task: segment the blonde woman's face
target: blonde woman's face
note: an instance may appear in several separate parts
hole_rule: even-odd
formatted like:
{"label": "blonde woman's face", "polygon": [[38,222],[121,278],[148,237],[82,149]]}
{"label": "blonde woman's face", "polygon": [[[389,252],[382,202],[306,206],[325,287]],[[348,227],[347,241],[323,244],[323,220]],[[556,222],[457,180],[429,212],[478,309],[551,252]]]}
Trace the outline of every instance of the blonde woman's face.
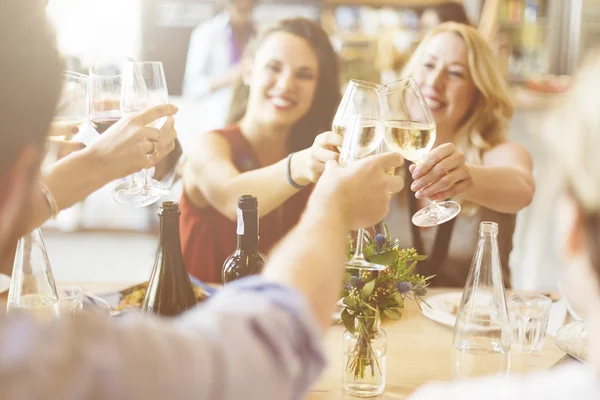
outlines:
{"label": "blonde woman's face", "polygon": [[468,64],[468,50],[462,38],[452,32],[442,32],[433,37],[425,49],[424,56],[420,63],[416,66],[413,76],[419,86],[434,117],[438,129],[450,129],[455,132],[473,104],[477,93],[477,89],[471,77]]}

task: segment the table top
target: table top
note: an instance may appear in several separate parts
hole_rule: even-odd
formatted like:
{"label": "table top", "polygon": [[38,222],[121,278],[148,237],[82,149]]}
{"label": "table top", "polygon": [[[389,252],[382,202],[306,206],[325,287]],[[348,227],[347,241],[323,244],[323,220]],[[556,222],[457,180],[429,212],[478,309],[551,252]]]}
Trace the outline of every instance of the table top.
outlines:
{"label": "table top", "polygon": [[[401,399],[405,398],[423,384],[436,380],[449,380],[451,372],[452,342],[453,330],[423,316],[414,302],[406,301],[400,321],[383,320],[382,327],[386,332],[388,340],[387,367],[387,383],[385,392],[378,399]],[[319,382],[315,385],[306,399],[310,400],[333,399],[347,399],[355,397],[344,394],[341,387],[342,371],[342,343],[344,328],[342,324],[333,324],[325,338],[325,348],[329,364]],[[564,357],[565,353],[557,347],[552,337],[548,336],[541,352],[537,354],[526,354],[511,352],[511,374],[548,369]],[[76,283],[89,291],[97,293],[119,290],[132,284],[105,283]],[[457,289],[436,289],[430,290],[430,295]]]}

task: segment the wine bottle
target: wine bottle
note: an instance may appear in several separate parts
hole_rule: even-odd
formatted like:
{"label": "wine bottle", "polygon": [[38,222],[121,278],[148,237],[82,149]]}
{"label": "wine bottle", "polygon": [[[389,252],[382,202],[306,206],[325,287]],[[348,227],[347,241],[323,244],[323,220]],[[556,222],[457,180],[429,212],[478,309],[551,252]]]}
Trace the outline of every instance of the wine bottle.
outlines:
{"label": "wine bottle", "polygon": [[176,316],[197,303],[192,284],[187,273],[182,257],[179,232],[179,226],[180,210],[177,202],[168,201],[161,204],[158,214],[160,218],[160,233],[159,246],[141,311],[166,316]]}
{"label": "wine bottle", "polygon": [[258,246],[259,237],[258,234],[258,205],[256,196],[245,195],[238,198],[237,247],[235,251],[228,257],[224,263],[222,271],[222,279],[224,284],[240,278],[262,272],[263,267],[266,260],[265,256],[259,251]]}

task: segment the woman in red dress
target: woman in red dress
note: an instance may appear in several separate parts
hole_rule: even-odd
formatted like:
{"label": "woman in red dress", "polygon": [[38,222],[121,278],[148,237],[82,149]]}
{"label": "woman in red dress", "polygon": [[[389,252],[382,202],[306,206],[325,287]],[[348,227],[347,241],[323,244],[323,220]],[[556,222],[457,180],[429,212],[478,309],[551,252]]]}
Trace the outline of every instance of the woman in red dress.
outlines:
{"label": "woman in red dress", "polygon": [[241,80],[234,91],[228,127],[199,136],[188,151],[188,160],[184,172],[184,192],[181,202],[181,240],[184,259],[189,273],[206,282],[220,282],[223,262],[236,248],[237,198],[245,194],[252,194],[258,197],[260,225],[260,250],[266,253],[297,223],[310,194],[310,185],[318,180],[328,160],[336,160],[338,156],[336,146],[341,146],[341,138],[329,132],[340,97],[339,77],[337,58],[327,35],[318,24],[304,18],[296,18],[281,21],[263,33],[249,48],[249,57]]}

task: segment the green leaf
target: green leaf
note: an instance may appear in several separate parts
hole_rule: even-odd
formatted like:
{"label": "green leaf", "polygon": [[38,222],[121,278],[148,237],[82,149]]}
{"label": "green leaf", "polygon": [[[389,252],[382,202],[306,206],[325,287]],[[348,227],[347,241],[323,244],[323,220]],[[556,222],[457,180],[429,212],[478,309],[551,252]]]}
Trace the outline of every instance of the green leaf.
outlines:
{"label": "green leaf", "polygon": [[361,291],[361,298],[365,300],[370,296],[373,291],[375,287],[375,280],[370,280],[372,281],[367,282]]}
{"label": "green leaf", "polygon": [[343,300],[343,304],[347,305],[348,306],[353,309],[358,307],[358,300],[354,298],[349,297],[345,297]]}
{"label": "green leaf", "polygon": [[418,255],[414,257],[413,256],[413,260],[418,261],[423,261],[427,259],[429,257],[425,255]]}
{"label": "green leaf", "polygon": [[384,315],[393,320],[398,320],[402,317],[402,313],[400,312],[396,309],[387,309],[385,310],[384,311]]}
{"label": "green leaf", "polygon": [[398,307],[400,308],[404,308],[404,300],[399,292],[394,295],[394,300],[398,303]]}
{"label": "green leaf", "polygon": [[341,314],[341,318],[343,322],[345,327],[350,333],[354,333],[355,331],[355,326],[354,319],[355,321],[355,316],[349,313],[348,309],[344,309]]}
{"label": "green leaf", "polygon": [[363,248],[363,255],[368,261],[372,261],[370,260],[373,255],[374,251],[374,245],[370,245]]}
{"label": "green leaf", "polygon": [[377,264],[389,266],[395,262],[398,255],[398,251],[396,249],[392,249],[382,253],[378,254],[371,257],[370,262],[376,263]]}
{"label": "green leaf", "polygon": [[387,240],[391,240],[391,236],[390,232],[386,223],[384,221],[383,226],[383,232],[386,239]]}

